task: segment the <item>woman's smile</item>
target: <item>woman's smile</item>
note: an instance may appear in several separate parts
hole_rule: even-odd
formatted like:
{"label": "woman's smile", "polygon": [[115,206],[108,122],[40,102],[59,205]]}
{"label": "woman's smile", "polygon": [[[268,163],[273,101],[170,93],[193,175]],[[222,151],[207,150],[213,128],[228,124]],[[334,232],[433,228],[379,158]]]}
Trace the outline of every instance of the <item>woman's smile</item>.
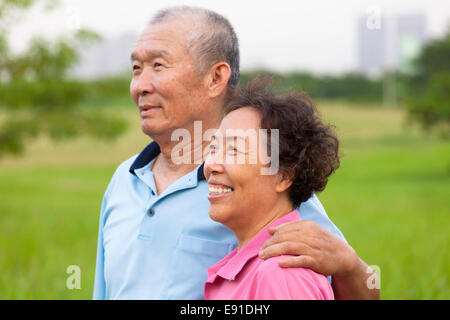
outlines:
{"label": "woman's smile", "polygon": [[229,195],[234,191],[233,188],[230,187],[225,185],[215,184],[211,184],[210,182],[209,187],[209,192],[208,199],[211,200],[212,200],[224,197]]}

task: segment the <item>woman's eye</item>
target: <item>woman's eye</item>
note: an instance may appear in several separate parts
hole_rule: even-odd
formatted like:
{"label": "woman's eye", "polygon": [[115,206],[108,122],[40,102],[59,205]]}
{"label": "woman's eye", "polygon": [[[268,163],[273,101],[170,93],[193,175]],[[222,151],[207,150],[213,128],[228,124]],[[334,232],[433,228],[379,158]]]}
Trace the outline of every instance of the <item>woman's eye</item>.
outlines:
{"label": "woman's eye", "polygon": [[231,146],[228,146],[228,151],[231,152],[238,152],[238,151],[233,145],[229,145]]}

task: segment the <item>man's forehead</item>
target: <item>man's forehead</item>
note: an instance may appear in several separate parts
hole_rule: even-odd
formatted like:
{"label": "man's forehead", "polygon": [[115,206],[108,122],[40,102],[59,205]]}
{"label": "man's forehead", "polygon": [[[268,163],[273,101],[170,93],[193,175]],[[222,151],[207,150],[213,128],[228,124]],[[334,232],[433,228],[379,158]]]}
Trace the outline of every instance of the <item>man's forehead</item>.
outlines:
{"label": "man's forehead", "polygon": [[186,39],[191,30],[188,23],[182,20],[180,21],[170,19],[169,21],[159,22],[147,25],[139,36],[138,41],[159,40],[165,40],[174,39],[178,41]]}
{"label": "man's forehead", "polygon": [[144,49],[140,50],[135,48],[131,54],[131,58],[130,56],[131,61],[138,60],[147,60],[151,58],[154,58],[161,57],[170,61],[171,55],[168,51],[161,49],[163,50],[153,49]]}
{"label": "man's forehead", "polygon": [[154,26],[150,26],[146,27],[135,43],[131,57],[134,58],[144,58],[144,56],[160,56],[164,58],[168,58],[172,55],[174,50],[180,50],[186,48],[186,36],[182,31],[165,25],[161,27],[159,23]]}

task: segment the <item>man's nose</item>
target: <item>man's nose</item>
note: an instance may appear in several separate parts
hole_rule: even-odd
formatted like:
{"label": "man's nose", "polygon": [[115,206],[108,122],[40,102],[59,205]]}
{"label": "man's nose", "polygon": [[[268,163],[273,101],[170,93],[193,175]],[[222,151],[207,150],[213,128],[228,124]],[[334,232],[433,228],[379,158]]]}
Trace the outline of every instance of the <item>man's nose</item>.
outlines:
{"label": "man's nose", "polygon": [[144,95],[146,94],[153,93],[154,91],[154,87],[152,70],[149,69],[151,68],[144,68],[138,80],[137,86],[137,90],[140,95]]}

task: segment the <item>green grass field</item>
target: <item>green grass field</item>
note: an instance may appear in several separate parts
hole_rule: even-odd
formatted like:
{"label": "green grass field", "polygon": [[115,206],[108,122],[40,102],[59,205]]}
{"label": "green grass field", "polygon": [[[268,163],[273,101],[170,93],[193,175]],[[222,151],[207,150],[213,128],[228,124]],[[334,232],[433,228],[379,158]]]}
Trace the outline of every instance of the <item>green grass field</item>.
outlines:
{"label": "green grass field", "polygon": [[[319,107],[325,119],[336,125],[341,142],[341,167],[331,179],[326,190],[319,196],[330,217],[345,235],[348,241],[369,265],[378,265],[381,271],[381,299],[450,299],[450,258],[449,254],[450,240],[450,143],[404,125],[405,114],[399,109],[366,108],[335,102],[322,102]],[[149,139],[141,133],[136,110],[113,109],[130,119],[131,125],[128,133],[114,143],[94,141],[84,138],[62,143],[52,143],[45,139],[33,141],[24,157],[9,157],[0,159],[0,299],[91,299],[93,287],[99,213],[103,193],[115,169],[120,162],[137,153],[148,143]],[[66,289],[67,270],[68,265],[78,265],[81,269],[81,290]]]}

